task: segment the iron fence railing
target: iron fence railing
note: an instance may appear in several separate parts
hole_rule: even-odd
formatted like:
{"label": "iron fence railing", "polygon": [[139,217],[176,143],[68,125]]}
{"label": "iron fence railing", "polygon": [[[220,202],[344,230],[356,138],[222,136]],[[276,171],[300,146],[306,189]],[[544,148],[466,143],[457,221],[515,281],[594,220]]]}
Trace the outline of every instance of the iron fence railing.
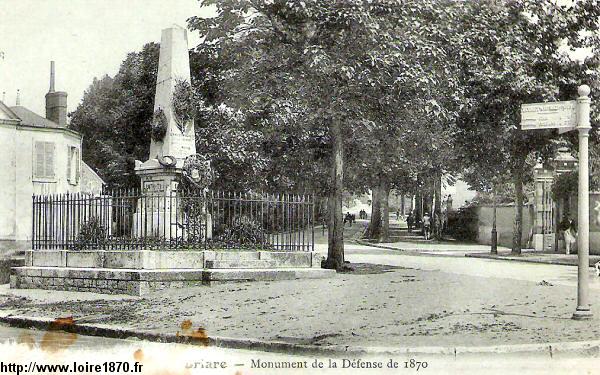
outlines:
{"label": "iron fence railing", "polygon": [[285,251],[314,251],[314,198],[310,195],[223,192],[219,191],[158,193],[132,190],[120,190],[94,195],[80,193],[33,196],[33,218],[32,249],[73,249],[77,250],[94,249],[117,250],[140,249],[266,249]]}

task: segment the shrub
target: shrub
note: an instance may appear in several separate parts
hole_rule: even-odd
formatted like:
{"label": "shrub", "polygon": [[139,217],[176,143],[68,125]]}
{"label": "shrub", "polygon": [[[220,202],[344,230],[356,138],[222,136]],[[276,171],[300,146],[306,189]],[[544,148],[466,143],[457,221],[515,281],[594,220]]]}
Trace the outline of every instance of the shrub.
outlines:
{"label": "shrub", "polygon": [[261,246],[264,238],[264,231],[261,224],[257,220],[245,216],[234,218],[230,224],[223,224],[216,232],[213,240],[217,242],[222,242],[230,246],[255,247]]}
{"label": "shrub", "polygon": [[461,210],[449,213],[448,222],[447,233],[457,240],[462,240],[475,241],[477,237],[477,216],[475,210],[472,208],[461,209]]}
{"label": "shrub", "polygon": [[106,227],[102,225],[99,219],[94,216],[87,221],[81,224],[79,229],[79,233],[73,247],[74,250],[80,250],[100,248],[107,244],[108,240],[108,231]]}

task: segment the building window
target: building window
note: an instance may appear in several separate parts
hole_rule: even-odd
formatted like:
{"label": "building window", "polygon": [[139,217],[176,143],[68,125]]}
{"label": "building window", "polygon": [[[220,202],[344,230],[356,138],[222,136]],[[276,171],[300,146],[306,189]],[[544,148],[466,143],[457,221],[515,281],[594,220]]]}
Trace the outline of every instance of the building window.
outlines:
{"label": "building window", "polygon": [[74,185],[78,184],[80,176],[80,166],[79,149],[74,146],[69,146],[68,151],[67,175],[67,179],[69,183]]}
{"label": "building window", "polygon": [[34,178],[51,179],[55,178],[54,168],[55,152],[55,146],[53,142],[46,142],[36,141],[34,145],[34,159],[33,170]]}

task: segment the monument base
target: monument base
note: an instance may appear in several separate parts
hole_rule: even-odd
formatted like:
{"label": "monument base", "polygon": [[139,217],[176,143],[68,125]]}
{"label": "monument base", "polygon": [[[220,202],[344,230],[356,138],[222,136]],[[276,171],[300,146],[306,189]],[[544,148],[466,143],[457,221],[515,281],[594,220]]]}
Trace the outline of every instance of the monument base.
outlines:
{"label": "monument base", "polygon": [[[141,189],[144,199],[139,200],[136,209],[136,214],[133,219],[133,237],[157,238],[167,240],[183,238],[184,234],[176,229],[184,226],[184,219],[179,205],[178,192],[178,185],[184,162],[180,159],[175,159],[176,163],[170,167],[165,167],[156,159],[151,159],[145,162],[136,161],[135,172],[141,179]],[[212,222],[210,214],[206,212],[203,221],[205,228],[204,236],[208,239],[212,238]]]}
{"label": "monument base", "polygon": [[150,159],[145,162],[143,162],[136,160],[135,165],[135,173],[141,178],[141,188],[142,192],[154,192],[158,193],[167,192],[175,192],[177,189],[177,181],[182,172],[183,160],[178,159],[175,165],[171,167],[166,167],[160,164],[157,159]]}
{"label": "monument base", "polygon": [[11,288],[79,291],[112,294],[123,294],[140,296],[158,290],[228,282],[267,281],[332,277],[336,271],[320,268],[321,256],[311,252],[231,251],[167,251],[163,250],[119,251],[107,251],[101,250],[83,251],[50,250],[44,251],[26,251],[25,266],[13,268],[10,282]]}

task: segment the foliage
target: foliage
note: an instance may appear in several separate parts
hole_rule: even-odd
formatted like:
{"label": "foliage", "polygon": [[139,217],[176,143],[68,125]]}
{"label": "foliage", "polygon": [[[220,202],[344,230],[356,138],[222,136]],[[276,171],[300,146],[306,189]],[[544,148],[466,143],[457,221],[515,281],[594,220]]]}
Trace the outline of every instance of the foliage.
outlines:
{"label": "foliage", "polygon": [[[435,134],[443,134],[445,115],[451,113],[444,105],[453,101],[454,82],[449,82],[446,61],[451,61],[440,46],[451,31],[444,22],[436,22],[451,10],[459,8],[450,1],[421,1],[357,2],[318,0],[309,2],[276,0],[267,2],[244,0],[202,1],[204,6],[214,6],[217,15],[211,18],[191,17],[188,27],[199,32],[205,39],[199,49],[213,51],[225,67],[220,73],[218,81],[223,91],[214,104],[221,102],[261,132],[268,161],[265,182],[268,188],[291,188],[298,191],[309,189],[332,196],[330,204],[339,204],[344,172],[348,174],[349,191],[364,192],[382,177],[393,182],[395,175],[403,175],[402,181],[413,181],[408,171],[412,165],[420,170],[431,163],[422,162],[428,153],[412,151],[403,141],[408,136],[423,142],[414,142],[416,146],[436,145],[443,154],[451,155],[443,140],[438,142]],[[332,158],[335,141],[342,141],[343,153]],[[452,87],[434,100],[432,94],[446,87]],[[425,124],[436,123],[435,132],[429,131]],[[348,161],[344,171],[333,172],[330,168],[342,167]],[[411,108],[422,108],[422,113],[411,113]],[[442,157],[435,165],[447,164]],[[415,134],[405,131],[424,128]],[[417,125],[412,120],[422,119]],[[409,160],[406,155],[416,156]]]}
{"label": "foliage", "polygon": [[159,107],[154,113],[152,121],[151,130],[151,136],[154,141],[162,141],[166,135],[168,128],[168,122],[163,110]]}
{"label": "foliage", "polygon": [[139,180],[134,171],[134,160],[147,160],[152,129],[154,97],[158,64],[159,44],[149,43],[144,46],[141,51],[128,54],[114,78],[106,76],[100,79],[94,79],[92,85],[87,89],[81,102],[71,116],[70,127],[83,135],[83,158],[111,186],[131,187],[139,186]]}
{"label": "foliage", "polygon": [[193,100],[193,91],[190,84],[186,81],[182,80],[176,80],[172,102],[173,113],[177,127],[183,135],[186,130],[187,124],[194,120],[195,114],[191,105]]}
{"label": "foliage", "polygon": [[106,245],[108,240],[108,229],[104,226],[99,218],[95,217],[92,217],[88,220],[80,225],[79,232],[75,241],[73,244],[73,250],[81,250],[101,248]]}
{"label": "foliage", "polygon": [[568,52],[574,48],[593,46],[597,42],[598,18],[600,10],[593,0],[581,1],[566,5],[555,2],[540,2],[526,0],[466,2],[464,8],[465,21],[457,33],[457,43],[465,46],[461,64],[462,78],[466,99],[458,122],[460,151],[472,165],[471,173],[465,174],[476,184],[490,189],[511,179],[515,188],[515,202],[517,206],[513,240],[513,252],[521,253],[523,184],[532,179],[533,164],[538,157],[544,159],[553,154],[555,131],[549,130],[523,131],[520,126],[520,105],[526,103],[571,99],[579,82],[592,80],[595,73],[589,68],[598,63],[580,64],[570,58]]}
{"label": "foliage", "polygon": [[270,247],[266,241],[265,231],[260,222],[253,218],[246,216],[242,216],[240,217],[234,217],[231,223],[225,224],[225,223],[215,229],[213,240],[225,244],[227,248],[232,247],[240,247],[244,248],[251,247],[264,247]]}
{"label": "foliage", "polygon": [[473,208],[465,208],[457,211],[452,211],[448,213],[448,222],[447,233],[453,238],[460,241],[475,241],[477,238],[477,215]]}
{"label": "foliage", "polygon": [[579,175],[577,171],[574,171],[561,174],[554,179],[552,189],[552,195],[553,199],[557,201],[563,199],[567,198],[577,193],[578,189],[578,175]]}
{"label": "foliage", "polygon": [[183,179],[182,184],[185,189],[195,189],[202,192],[212,184],[215,178],[215,174],[211,166],[210,160],[205,155],[199,154],[189,156],[185,159],[182,173]]}

